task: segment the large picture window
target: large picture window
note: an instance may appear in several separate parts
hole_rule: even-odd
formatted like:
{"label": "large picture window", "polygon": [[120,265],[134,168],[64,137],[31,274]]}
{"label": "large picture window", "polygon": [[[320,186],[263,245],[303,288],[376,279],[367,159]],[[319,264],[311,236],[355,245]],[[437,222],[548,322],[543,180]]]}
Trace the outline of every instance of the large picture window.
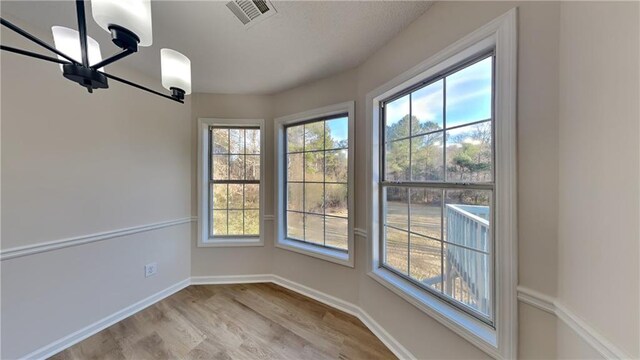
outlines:
{"label": "large picture window", "polygon": [[276,178],[277,188],[276,215],[276,246],[353,267],[353,109],[353,103],[344,103],[325,108],[317,109],[276,119],[276,133],[277,137],[276,156],[277,161]]}
{"label": "large picture window", "polygon": [[517,262],[516,115],[517,38],[516,11],[512,10],[459,40],[367,94],[367,114],[369,165],[368,199],[370,252],[368,276],[496,358],[517,358]]}
{"label": "large picture window", "polygon": [[472,60],[422,84],[399,93],[380,103],[384,131],[383,170],[380,184],[383,192],[381,213],[383,266],[409,279],[421,287],[438,295],[487,322],[493,323],[493,245],[491,225],[493,189],[493,94],[492,90],[494,56],[490,54]]}
{"label": "large picture window", "polygon": [[264,204],[263,171],[264,122],[260,119],[221,119],[201,118],[199,122],[198,185],[199,229],[198,246],[248,246],[263,245],[262,209]]}

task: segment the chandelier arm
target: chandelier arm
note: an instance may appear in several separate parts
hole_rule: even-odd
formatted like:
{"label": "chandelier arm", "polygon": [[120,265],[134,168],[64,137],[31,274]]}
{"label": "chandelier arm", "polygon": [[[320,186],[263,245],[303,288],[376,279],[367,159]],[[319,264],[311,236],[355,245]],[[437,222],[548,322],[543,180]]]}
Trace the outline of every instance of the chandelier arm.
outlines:
{"label": "chandelier arm", "polygon": [[154,94],[180,103],[184,105],[184,101],[148,88],[119,77],[101,71],[97,71],[108,78],[109,78],[114,80],[131,86],[140,89]]}
{"label": "chandelier arm", "polygon": [[86,24],[85,13],[84,0],[76,0],[76,9],[78,24],[78,29],[82,60],[82,66],[89,67],[88,53],[87,44],[87,37]]}
{"label": "chandelier arm", "polygon": [[65,65],[67,64],[71,64],[71,62],[52,57],[47,56],[25,50],[12,47],[3,45],[0,45],[0,50],[11,52],[22,55],[48,61]]}
{"label": "chandelier arm", "polygon": [[126,49],[122,51],[106,59],[105,59],[98,63],[91,66],[92,69],[98,69],[112,63],[125,57],[131,54],[132,54],[136,52],[130,49]]}
{"label": "chandelier arm", "polygon": [[74,59],[51,46],[43,41],[23,30],[17,26],[5,19],[0,17],[0,24],[8,28],[31,41],[50,51],[51,51],[75,64],[81,64]]}

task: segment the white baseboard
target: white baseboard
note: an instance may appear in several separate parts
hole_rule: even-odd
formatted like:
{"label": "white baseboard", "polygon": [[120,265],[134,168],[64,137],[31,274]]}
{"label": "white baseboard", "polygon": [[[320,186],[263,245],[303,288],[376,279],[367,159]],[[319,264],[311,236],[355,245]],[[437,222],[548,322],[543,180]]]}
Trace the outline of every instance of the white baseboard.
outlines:
{"label": "white baseboard", "polygon": [[131,305],[88,326],[62,338],[41,348],[22,357],[25,359],[45,359],[52,356],[65,349],[89,337],[114,324],[183,289],[190,285],[190,279],[185,279],[173,285]]}
{"label": "white baseboard", "polygon": [[399,359],[417,359],[413,355],[394,338],[367,313],[363,309],[356,305],[317,290],[276,275],[270,274],[261,274],[257,275],[227,276],[196,277],[192,277],[192,284],[218,284],[241,283],[259,283],[270,282],[306,296],[354,316],[361,320]]}
{"label": "white baseboard", "polygon": [[191,284],[194,285],[221,284],[232,284],[255,283],[263,283],[272,281],[272,275],[268,274],[256,274],[252,275],[233,275],[211,276],[191,276]]}
{"label": "white baseboard", "polygon": [[[359,318],[399,359],[417,359],[414,355],[409,351],[370,316],[366,311],[354,304],[279,276],[271,274],[255,274],[253,275],[204,276],[196,276],[181,281],[94,323],[26,355],[21,358],[28,359],[45,359],[152,305],[157,302],[191,285],[256,283],[271,282],[311,298]],[[518,299],[523,302],[556,316],[604,357],[610,359],[624,359],[632,358],[599,333],[573,312],[555,299],[531,289],[524,287],[518,287]]]}

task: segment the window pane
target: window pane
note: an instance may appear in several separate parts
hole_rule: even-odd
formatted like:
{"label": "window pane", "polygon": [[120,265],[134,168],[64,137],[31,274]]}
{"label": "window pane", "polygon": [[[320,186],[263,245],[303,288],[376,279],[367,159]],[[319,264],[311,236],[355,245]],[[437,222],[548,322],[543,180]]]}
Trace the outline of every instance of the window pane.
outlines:
{"label": "window pane", "polygon": [[330,182],[339,182],[348,183],[348,150],[336,150],[334,151],[326,151],[325,156],[325,161],[326,177],[325,181]]}
{"label": "window pane", "polygon": [[304,234],[303,230],[304,226],[304,215],[300,213],[287,212],[287,237],[300,240],[304,240]]}
{"label": "window pane", "polygon": [[425,285],[433,288],[439,290],[441,289],[442,276],[441,251],[442,251],[441,242],[424,237],[411,234],[410,242],[410,276]]}
{"label": "window pane", "polygon": [[485,120],[491,118],[492,98],[492,62],[493,58],[490,57],[465,68],[451,75],[446,78],[446,126],[450,127],[476,121]]}
{"label": "window pane", "polygon": [[243,209],[243,184],[229,184],[228,187],[229,194],[228,195],[228,205],[229,209],[235,209],[239,210]]}
{"label": "window pane", "polygon": [[305,183],[304,186],[304,193],[305,202],[304,207],[305,207],[304,211],[313,213],[322,214],[324,213],[324,191],[323,184]]}
{"label": "window pane", "polygon": [[305,158],[305,181],[324,181],[324,156],[323,152],[312,152],[304,154]]}
{"label": "window pane", "polygon": [[286,130],[287,152],[291,152],[302,151],[304,148],[304,128],[303,125],[288,127]]}
{"label": "window pane", "polygon": [[246,154],[260,154],[260,130],[256,129],[246,129],[245,132]]}
{"label": "window pane", "polygon": [[438,81],[416,91],[411,94],[412,129],[412,135],[422,134],[443,128],[443,79]]}
{"label": "window pane", "polygon": [[245,155],[230,155],[229,160],[230,158],[230,173],[229,180],[245,180],[245,163],[244,165]]}
{"label": "window pane", "polygon": [[303,187],[304,185],[301,183],[290,183],[286,185],[288,189],[287,192],[287,210],[304,211],[303,206],[303,198],[304,200]]}
{"label": "window pane", "polygon": [[214,235],[227,235],[227,213],[224,209],[219,211],[213,211],[213,231],[212,231]]}
{"label": "window pane", "polygon": [[341,249],[348,250],[348,245],[347,241],[348,239],[348,220],[339,218],[325,217],[326,235],[326,246],[329,246]]}
{"label": "window pane", "polygon": [[317,122],[309,123],[304,125],[305,142],[305,151],[316,150],[320,150],[324,149],[324,121],[319,121]]}
{"label": "window pane", "polygon": [[244,129],[229,129],[230,140],[229,147],[231,154],[244,154],[245,149],[244,142]]}
{"label": "window pane", "polygon": [[227,184],[213,184],[213,199],[212,204],[214,209],[227,209]]}
{"label": "window pane", "polygon": [[408,230],[408,188],[398,187],[385,187],[386,199],[384,213],[385,219],[384,224],[396,227],[401,229]]}
{"label": "window pane", "polygon": [[488,255],[453,245],[444,243],[445,255],[444,267],[445,271],[444,293],[450,297],[488,316],[491,316],[491,291],[489,278],[490,274],[490,259]]}
{"label": "window pane", "polygon": [[243,210],[229,210],[228,215],[229,219],[228,220],[228,229],[229,235],[243,235]]}
{"label": "window pane", "polygon": [[287,181],[303,181],[304,170],[303,165],[303,161],[304,153],[296,153],[287,155]]}
{"label": "window pane", "polygon": [[385,179],[388,181],[398,181],[409,180],[410,164],[409,165],[410,155],[409,156],[410,148],[410,139],[395,141],[387,143],[385,157]]}
{"label": "window pane", "polygon": [[411,176],[413,181],[441,181],[444,179],[443,156],[443,133],[439,132],[431,134],[415,137],[411,139]]}
{"label": "window pane", "polygon": [[388,141],[409,136],[409,125],[410,103],[410,97],[407,93],[407,95],[386,104],[384,108],[385,112],[385,140]]}
{"label": "window pane", "polygon": [[260,155],[248,155],[245,157],[246,167],[246,180],[260,180]]}
{"label": "window pane", "polygon": [[244,235],[259,235],[259,210],[245,210],[244,215]]}
{"label": "window pane", "polygon": [[410,189],[411,197],[411,203],[410,207],[411,215],[411,231],[423,235],[438,239],[442,239],[441,234],[442,190],[421,189],[416,188]]}
{"label": "window pane", "polygon": [[490,252],[490,207],[491,191],[487,190],[447,190],[446,195],[445,218],[445,240],[450,243],[464,246],[486,252]]}
{"label": "window pane", "polygon": [[246,209],[259,209],[260,205],[260,184],[244,184],[245,197],[244,202],[245,200],[244,207]]}
{"label": "window pane", "polygon": [[229,165],[228,160],[228,155],[213,155],[212,160],[213,164],[212,165],[212,172],[214,180],[227,180],[228,178]]}
{"label": "window pane", "polygon": [[212,134],[213,145],[212,148],[212,153],[217,154],[225,154],[229,153],[229,136],[228,129],[213,129]]}
{"label": "window pane", "polygon": [[325,126],[325,135],[326,149],[331,149],[348,148],[348,117],[344,117],[326,121]]}
{"label": "window pane", "polygon": [[492,147],[491,139],[492,135],[491,122],[484,122],[479,124],[466,126],[452,130],[447,131],[446,139],[447,145],[446,153],[447,161],[447,181],[462,182],[488,182],[492,181]]}
{"label": "window pane", "polygon": [[408,274],[408,232],[396,230],[391,228],[385,227],[385,264],[392,267],[403,274]]}
{"label": "window pane", "polygon": [[308,242],[317,244],[324,245],[324,217],[321,215],[317,215],[305,214],[305,241]]}
{"label": "window pane", "polygon": [[348,184],[325,184],[325,213],[329,215],[348,217],[348,207],[347,203],[348,199]]}

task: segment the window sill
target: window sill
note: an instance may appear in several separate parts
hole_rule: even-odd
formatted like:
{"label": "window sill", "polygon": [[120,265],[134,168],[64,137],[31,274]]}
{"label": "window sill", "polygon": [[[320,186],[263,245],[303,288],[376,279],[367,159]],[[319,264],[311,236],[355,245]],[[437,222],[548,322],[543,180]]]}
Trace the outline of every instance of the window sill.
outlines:
{"label": "window sill", "polygon": [[276,247],[278,248],[295,252],[338,264],[349,267],[354,267],[353,257],[347,252],[327,248],[305,243],[299,241],[284,239],[277,240]]}
{"label": "window sill", "polygon": [[431,317],[435,319],[459,335],[482,349],[489,354],[499,358],[497,342],[497,331],[483,322],[456,308],[446,303],[424,290],[417,287],[407,280],[383,268],[377,268],[367,274],[381,284]]}
{"label": "window sill", "polygon": [[259,236],[254,238],[234,238],[214,239],[210,239],[203,241],[198,241],[198,247],[251,247],[264,246],[264,242]]}

